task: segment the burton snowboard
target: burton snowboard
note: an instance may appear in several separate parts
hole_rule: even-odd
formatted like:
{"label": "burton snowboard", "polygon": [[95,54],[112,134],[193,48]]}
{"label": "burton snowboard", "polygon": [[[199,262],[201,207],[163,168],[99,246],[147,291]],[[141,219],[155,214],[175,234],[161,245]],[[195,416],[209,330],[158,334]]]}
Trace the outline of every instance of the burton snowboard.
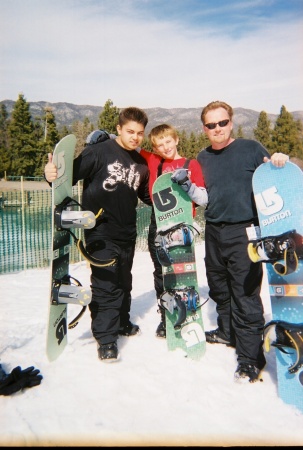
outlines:
{"label": "burton snowboard", "polygon": [[202,317],[201,305],[198,290],[194,238],[196,231],[193,225],[192,208],[192,203],[188,196],[177,183],[171,181],[171,173],[167,173],[158,177],[153,187],[153,201],[157,225],[157,236],[155,241],[157,248],[157,254],[162,267],[164,286],[165,290],[160,299],[161,306],[165,308],[166,322],[166,338],[169,351],[182,349],[189,358],[199,360],[205,353],[206,343]]}
{"label": "burton snowboard", "polygon": [[265,263],[267,271],[272,312],[272,320],[265,325],[264,333],[265,349],[269,352],[270,344],[275,347],[278,385],[278,394],[284,402],[294,405],[303,412],[303,266],[303,173],[299,167],[289,162],[282,168],[278,168],[268,162],[261,165],[255,172],[253,178],[253,188],[260,224],[260,235],[252,236],[248,248],[248,253],[253,262],[261,261]]}
{"label": "burton snowboard", "polygon": [[[95,215],[89,211],[79,211],[79,205],[76,201],[72,199],[72,181],[73,163],[76,140],[75,135],[68,135],[61,140],[56,146],[53,153],[53,161],[58,170],[58,177],[52,184],[52,219],[51,260],[51,270],[50,299],[47,338],[47,356],[50,361],[55,360],[62,352],[67,344],[67,329],[75,327],[91,300],[91,291],[84,289],[79,281],[69,275],[69,265],[70,239],[71,235],[75,236],[70,232],[70,228],[92,228],[95,224]],[[81,311],[69,325],[67,325],[67,311],[68,303],[76,304],[82,307]],[[82,243],[79,239],[77,242],[79,250],[83,249]]]}

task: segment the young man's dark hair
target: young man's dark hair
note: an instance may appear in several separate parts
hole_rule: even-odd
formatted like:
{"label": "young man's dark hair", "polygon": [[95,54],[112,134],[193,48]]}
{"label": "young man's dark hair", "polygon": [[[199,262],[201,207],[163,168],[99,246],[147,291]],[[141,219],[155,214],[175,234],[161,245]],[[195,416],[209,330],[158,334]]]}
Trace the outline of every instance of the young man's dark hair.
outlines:
{"label": "young man's dark hair", "polygon": [[148,117],[144,111],[136,107],[128,107],[120,112],[118,122],[120,126],[122,126],[131,121],[139,123],[146,127],[148,122]]}

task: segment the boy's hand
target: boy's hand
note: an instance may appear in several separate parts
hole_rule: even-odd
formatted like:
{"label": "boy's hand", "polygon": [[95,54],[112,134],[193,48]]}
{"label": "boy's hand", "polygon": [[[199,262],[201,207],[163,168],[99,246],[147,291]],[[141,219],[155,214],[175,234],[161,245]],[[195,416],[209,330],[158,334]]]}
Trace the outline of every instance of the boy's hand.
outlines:
{"label": "boy's hand", "polygon": [[48,162],[45,167],[44,171],[46,180],[51,183],[52,182],[57,178],[57,167],[53,164],[52,159],[53,157],[51,153],[48,153]]}
{"label": "boy's hand", "polygon": [[178,169],[172,174],[171,179],[174,182],[180,185],[185,192],[187,192],[189,191],[192,184],[192,183],[188,177],[188,172],[186,169],[180,168],[182,169]]}

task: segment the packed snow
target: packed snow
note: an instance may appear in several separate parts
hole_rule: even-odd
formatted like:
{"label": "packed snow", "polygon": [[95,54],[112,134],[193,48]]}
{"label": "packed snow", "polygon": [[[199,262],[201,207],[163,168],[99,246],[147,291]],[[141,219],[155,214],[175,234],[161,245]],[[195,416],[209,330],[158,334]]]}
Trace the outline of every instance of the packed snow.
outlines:
{"label": "packed snow", "polygon": [[[148,251],[135,253],[133,272],[133,296],[131,319],[143,330],[139,336],[118,338],[120,361],[110,364],[102,362],[97,358],[97,346],[90,329],[90,315],[88,309],[76,328],[68,331],[68,346],[57,360],[49,362],[46,356],[46,335],[50,278],[50,269],[38,269],[0,276],[1,298],[1,365],[8,374],[16,366],[38,368],[43,376],[41,385],[0,398],[1,435],[0,446],[263,446],[290,446],[303,444],[303,413],[293,406],[285,403],[278,397],[274,349],[266,353],[267,364],[262,374],[263,382],[240,384],[234,382],[233,376],[237,365],[235,350],[219,344],[207,344],[205,356],[199,361],[189,360],[181,351],[169,352],[165,339],[155,338],[155,332],[159,319],[153,286],[152,265]],[[204,246],[200,243],[196,249],[200,296],[207,300],[208,294],[204,263]],[[70,274],[89,287],[90,283],[90,269],[84,261],[71,266]],[[202,307],[205,330],[216,328],[215,304],[210,300]],[[265,276],[262,292],[266,322],[271,319],[271,310]],[[79,307],[69,304],[69,319],[73,318],[79,311]]]}

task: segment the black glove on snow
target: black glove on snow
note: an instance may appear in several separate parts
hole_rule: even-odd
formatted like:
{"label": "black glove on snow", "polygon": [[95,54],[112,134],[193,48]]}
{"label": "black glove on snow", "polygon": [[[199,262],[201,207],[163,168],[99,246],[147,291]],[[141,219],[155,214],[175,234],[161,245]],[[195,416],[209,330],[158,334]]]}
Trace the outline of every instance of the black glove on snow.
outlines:
{"label": "black glove on snow", "polygon": [[24,388],[36,386],[40,384],[42,379],[42,375],[38,375],[40,372],[40,370],[36,369],[32,366],[26,369],[22,370],[20,366],[15,367],[10,374],[0,381],[0,395],[4,395],[7,396],[12,394]]}
{"label": "black glove on snow", "polygon": [[180,168],[182,169],[178,169],[172,174],[171,179],[174,182],[180,185],[182,189],[186,192],[188,192],[189,191],[191,186],[192,186],[192,183],[188,177],[188,172],[186,169]]}

